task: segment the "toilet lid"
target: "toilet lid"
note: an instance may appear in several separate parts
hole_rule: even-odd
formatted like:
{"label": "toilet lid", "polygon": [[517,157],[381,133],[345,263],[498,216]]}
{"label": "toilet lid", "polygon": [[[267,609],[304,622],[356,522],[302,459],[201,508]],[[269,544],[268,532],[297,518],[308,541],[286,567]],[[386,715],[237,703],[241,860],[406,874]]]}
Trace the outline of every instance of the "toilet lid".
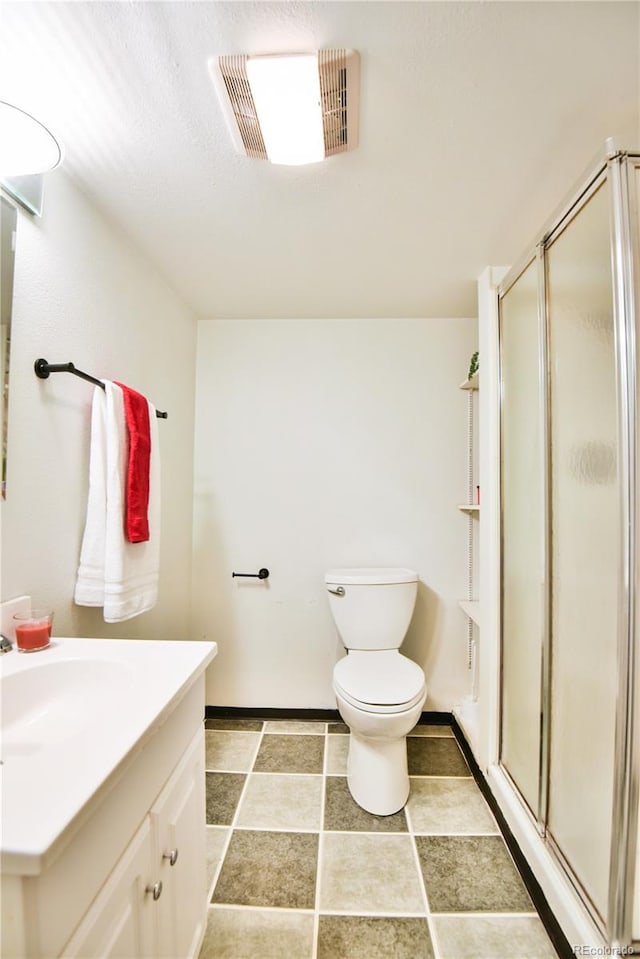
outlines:
{"label": "toilet lid", "polygon": [[408,708],[420,699],[424,692],[425,678],[422,669],[415,663],[395,650],[374,651],[353,651],[337,663],[334,669],[334,683],[337,690],[356,705],[361,704],[384,709],[393,706],[403,709]]}

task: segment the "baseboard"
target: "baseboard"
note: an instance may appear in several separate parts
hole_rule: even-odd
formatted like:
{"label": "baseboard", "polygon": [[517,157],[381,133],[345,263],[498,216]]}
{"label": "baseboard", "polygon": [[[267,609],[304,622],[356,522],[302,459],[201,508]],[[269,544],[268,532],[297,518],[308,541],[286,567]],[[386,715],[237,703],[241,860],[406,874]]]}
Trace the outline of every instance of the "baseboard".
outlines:
{"label": "baseboard", "polygon": [[[276,708],[268,707],[242,707],[205,705],[205,719],[228,718],[266,720],[283,720],[343,722],[337,709]],[[452,722],[452,716],[451,712],[425,711],[420,715],[419,724],[450,726]]]}
{"label": "baseboard", "polygon": [[543,891],[511,831],[507,822],[488,784],[456,719],[452,717],[451,725],[458,743],[465,757],[474,779],[491,810],[532,901],[539,914],[546,931],[560,959],[575,959],[575,952],[565,935],[549,905]]}
{"label": "baseboard", "polygon": [[205,705],[205,719],[223,718],[269,720],[288,720],[336,722],[343,722],[337,709],[276,708],[266,707],[242,707]]}

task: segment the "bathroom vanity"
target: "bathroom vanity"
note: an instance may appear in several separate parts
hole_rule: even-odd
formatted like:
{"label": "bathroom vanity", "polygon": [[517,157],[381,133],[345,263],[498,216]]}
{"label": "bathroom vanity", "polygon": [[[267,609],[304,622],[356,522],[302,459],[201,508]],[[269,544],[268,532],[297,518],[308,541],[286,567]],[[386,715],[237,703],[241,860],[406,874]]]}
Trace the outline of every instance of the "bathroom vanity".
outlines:
{"label": "bathroom vanity", "polygon": [[57,639],[47,651],[25,656],[14,650],[0,659],[2,695],[2,934],[1,953],[4,959],[50,959],[55,956],[107,959],[111,957],[196,957],[204,932],[207,905],[205,839],[204,738],[204,671],[218,650],[215,643]]}

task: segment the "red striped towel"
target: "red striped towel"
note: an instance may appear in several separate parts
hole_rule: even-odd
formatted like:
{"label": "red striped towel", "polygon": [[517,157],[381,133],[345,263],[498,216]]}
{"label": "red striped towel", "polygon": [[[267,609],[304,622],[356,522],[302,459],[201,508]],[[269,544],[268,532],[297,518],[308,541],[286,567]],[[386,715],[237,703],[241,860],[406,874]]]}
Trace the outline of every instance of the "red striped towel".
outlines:
{"label": "red striped towel", "polygon": [[133,543],[141,543],[150,539],[148,516],[151,443],[149,415],[149,405],[146,397],[121,383],[116,383],[123,390],[126,423],[129,440],[129,447],[126,483],[125,533],[128,540]]}

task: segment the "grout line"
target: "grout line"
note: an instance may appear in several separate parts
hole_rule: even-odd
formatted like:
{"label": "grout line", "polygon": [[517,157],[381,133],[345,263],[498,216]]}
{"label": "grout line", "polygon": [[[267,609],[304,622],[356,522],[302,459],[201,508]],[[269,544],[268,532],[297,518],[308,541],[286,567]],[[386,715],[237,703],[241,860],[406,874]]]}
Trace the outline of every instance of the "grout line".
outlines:
{"label": "grout line", "polygon": [[256,832],[279,833],[288,833],[316,835],[319,833],[318,828],[314,828],[293,826],[267,826],[245,825],[236,825],[233,831],[244,832]]}
{"label": "grout line", "polygon": [[[211,898],[222,867],[228,846],[231,831],[229,826],[223,826],[206,823],[206,829],[224,829],[226,834],[222,844],[222,851],[217,864],[213,873],[212,878],[207,887],[207,906],[211,906]],[[205,838],[205,849],[208,844]]]}
{"label": "grout line", "polygon": [[456,831],[450,830],[438,832],[417,829],[414,834],[417,836],[432,838],[431,837],[441,838],[439,837],[454,838],[472,838],[476,837],[483,838],[489,838],[501,835],[497,830],[492,832],[475,830],[463,831]]}
{"label": "grout line", "polygon": [[430,774],[410,774],[410,779],[426,779],[430,780],[434,779],[457,780],[474,780],[472,775],[469,771],[469,774],[454,776],[456,775]]}
{"label": "grout line", "polygon": [[267,737],[274,736],[278,736],[281,738],[285,736],[294,738],[303,736],[309,738],[315,737],[319,739],[324,738],[323,734],[316,732],[309,733],[288,731],[285,733],[279,733],[272,731],[266,731],[265,734]]}
{"label": "grout line", "polygon": [[[379,830],[357,829],[321,829],[305,826],[281,826],[241,825],[237,824],[233,827],[236,831],[301,833],[312,834],[322,832],[326,835],[359,836],[400,838],[410,836],[410,830]],[[429,832],[416,830],[413,835],[429,838],[433,837],[440,838],[493,838],[501,836],[499,832],[481,832],[477,831],[459,832],[448,831],[444,832]],[[207,824],[209,828],[230,828],[232,827],[219,824]],[[323,788],[322,794],[323,804],[325,800],[326,788]]]}
{"label": "grout line", "polygon": [[[346,778],[346,772],[340,772],[312,773],[296,771],[266,770],[259,770],[255,771],[251,770],[252,774],[257,776],[266,775],[316,776],[320,776],[324,775],[336,777]],[[430,780],[439,779],[451,781],[474,781],[472,775],[456,776],[450,776],[439,774],[411,774],[409,779],[424,780]],[[204,771],[215,773],[223,773],[246,774],[247,768],[233,768],[207,767]],[[264,734],[268,736],[271,734]]]}
{"label": "grout line", "polygon": [[525,918],[540,918],[538,912],[508,912],[473,911],[469,912],[435,912],[431,914],[438,918],[454,918],[458,919],[463,918],[497,918],[502,919]]}
{"label": "grout line", "polygon": [[316,876],[313,935],[311,959],[317,959],[320,913],[321,879],[322,865],[324,850],[324,831],[325,813],[328,754],[329,724],[327,723],[325,727],[323,758],[323,766],[319,831]]}
{"label": "grout line", "polygon": [[269,913],[267,912],[289,913],[293,915],[314,915],[314,910],[307,908],[298,908],[275,906],[269,906],[249,905],[233,903],[210,903],[208,908],[214,910],[228,909],[235,911],[262,912]]}
{"label": "grout line", "polygon": [[[226,841],[223,846],[222,854],[218,865],[215,872],[211,888],[209,894],[209,901],[210,903],[227,855],[228,850],[240,809],[248,786],[251,773],[251,769],[245,772],[245,781],[235,809],[234,815],[231,822],[228,827],[228,835]],[[252,767],[255,762],[264,734],[264,722],[263,728],[259,735],[258,741],[253,756],[251,763]]]}
{"label": "grout line", "polygon": [[[321,912],[317,909],[285,907],[272,905],[264,906],[233,903],[210,903],[207,908],[213,910],[228,909],[236,911],[290,913],[294,915],[303,915],[342,916],[347,916],[371,918],[409,918],[426,919],[424,911],[407,910],[402,912],[384,911],[376,911],[369,909],[344,909],[332,908]],[[505,912],[474,911],[470,912],[433,912],[428,915],[433,919],[483,919],[487,918],[504,920],[540,918],[538,912]]]}
{"label": "grout line", "polygon": [[[291,772],[287,772],[271,770],[250,770],[252,776],[288,776],[315,778],[321,778],[323,774],[319,773]],[[207,772],[225,774],[223,773],[238,774],[246,774],[249,772],[245,769],[224,769],[216,768],[204,770]],[[253,761],[255,762],[255,756]]]}
{"label": "grout line", "polygon": [[440,959],[441,953],[437,933],[430,909],[429,899],[421,866],[417,847],[416,836],[412,824],[412,814],[409,808],[409,800],[404,807],[405,816],[407,823],[415,865],[417,871],[419,883],[425,906],[425,915],[434,954],[434,959]]}
{"label": "grout line", "polygon": [[395,912],[391,910],[377,912],[370,909],[365,909],[351,910],[347,909],[331,908],[321,913],[322,916],[340,916],[360,918],[418,919],[423,920],[427,919],[423,910],[422,911],[408,910],[399,912]]}

